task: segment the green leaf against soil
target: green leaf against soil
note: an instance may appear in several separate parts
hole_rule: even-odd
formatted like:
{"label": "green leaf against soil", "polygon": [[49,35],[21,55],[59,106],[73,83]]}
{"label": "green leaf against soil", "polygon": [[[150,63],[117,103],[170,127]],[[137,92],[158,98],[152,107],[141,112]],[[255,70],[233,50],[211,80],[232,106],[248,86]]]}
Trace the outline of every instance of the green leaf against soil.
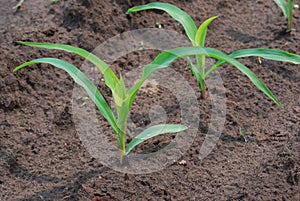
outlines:
{"label": "green leaf against soil", "polygon": [[268,88],[268,87],[264,85],[252,71],[242,64],[233,58],[222,52],[213,48],[190,47],[180,47],[182,48],[177,48],[167,51],[161,53],[156,57],[154,61],[144,67],[143,71],[142,80],[146,79],[156,70],[160,68],[164,68],[169,66],[174,60],[184,57],[194,55],[204,55],[219,60],[224,61],[236,67],[251,80],[254,85],[263,92],[277,104],[281,106],[281,104]]}
{"label": "green leaf against soil", "polygon": [[[219,16],[214,16],[204,21],[199,27],[196,33],[195,40],[195,45],[197,46],[204,47],[206,38],[207,30],[209,24]],[[196,77],[200,85],[199,86],[202,92],[206,91],[205,82],[205,75],[204,77],[205,71],[205,65],[206,61],[205,59],[205,55],[196,55],[196,58],[198,70],[198,77]],[[190,65],[191,71],[192,69]],[[195,75],[194,72],[193,74]]]}
{"label": "green leaf against soil", "polygon": [[286,0],[273,0],[278,6],[282,11],[285,18],[289,17],[288,16],[288,6],[286,2]]}
{"label": "green leaf against soil", "polygon": [[122,106],[127,94],[126,95],[126,90],[124,81],[122,77],[122,75],[120,75],[120,79],[113,90],[112,89],[112,94],[114,98],[116,106],[122,107],[120,106]]}
{"label": "green leaf against soil", "polygon": [[156,125],[148,128],[131,140],[131,142],[127,145],[126,150],[126,154],[127,154],[135,147],[145,141],[153,137],[164,134],[169,133],[174,133],[183,131],[189,128],[183,125],[175,124],[159,124],[161,125]]}
{"label": "green leaf against soil", "polygon": [[205,45],[205,42],[207,31],[208,26],[211,22],[217,18],[218,18],[218,16],[214,16],[206,20],[201,24],[196,33],[195,40],[196,45],[202,47],[206,46]]}
{"label": "green leaf against soil", "polygon": [[281,107],[281,104],[278,99],[277,99],[263,82],[259,80],[257,76],[249,69],[245,66],[233,58],[222,52],[213,48],[189,47],[180,47],[182,48],[177,48],[167,51],[161,53],[149,64],[144,67],[142,77],[128,92],[133,100],[139,89],[145,80],[154,72],[158,69],[167,67],[175,60],[183,57],[195,55],[204,55],[222,61],[223,63],[226,62],[236,67],[251,80],[253,84],[270,98],[277,104]]}
{"label": "green leaf against soil", "polygon": [[290,62],[296,64],[300,64],[300,56],[296,54],[290,53],[282,50],[276,49],[255,48],[254,48],[249,48],[251,49],[244,49],[235,51],[229,55],[234,58],[238,58],[252,56],[259,56],[263,58],[272,60],[286,62]]}
{"label": "green leaf against soil", "polygon": [[124,81],[122,75],[120,75],[120,79],[114,90],[112,92],[116,107],[117,111],[118,118],[117,119],[117,123],[120,130],[124,133],[125,133],[128,116],[130,111],[128,95],[127,95]]}
{"label": "green leaf against soil", "polygon": [[18,43],[25,45],[35,47],[58,50],[62,50],[67,52],[74,53],[86,59],[95,65],[100,71],[103,75],[104,76],[105,84],[112,90],[113,90],[118,82],[118,78],[117,77],[106,63],[93,54],[85,50],[80,48],[62,44],[45,43],[31,42],[22,42],[22,41]]}
{"label": "green leaf against soil", "polygon": [[193,43],[194,44],[196,32],[197,32],[197,28],[193,20],[187,13],[175,6],[167,3],[154,2],[156,3],[151,3],[144,5],[133,7],[128,10],[126,14],[151,9],[157,9],[162,10],[166,12],[177,21],[181,23],[188,37]]}
{"label": "green leaf against soil", "polygon": [[22,64],[14,69],[13,72],[15,72],[27,66],[39,63],[44,63],[52,65],[67,72],[74,80],[74,81],[85,89],[89,96],[93,101],[96,105],[101,113],[104,117],[110,124],[116,133],[119,131],[115,117],[112,111],[104,98],[97,88],[86,76],[86,75],[73,65],[65,61],[59,59],[53,58],[40,58]]}
{"label": "green leaf against soil", "polygon": [[190,69],[197,80],[199,82],[200,82],[200,78],[201,79],[197,68],[196,68],[189,57],[187,57],[187,61]]}
{"label": "green leaf against soil", "polygon": [[[292,53],[287,52],[282,50],[276,49],[254,48],[248,48],[250,49],[245,49],[239,50],[232,52],[229,56],[233,58],[240,58],[244,57],[257,56],[267,59],[276,61],[289,62],[293,63],[294,64],[300,64],[300,56]],[[205,77],[207,77],[211,72],[224,63],[226,62],[224,61],[219,61],[214,65],[206,72]]]}

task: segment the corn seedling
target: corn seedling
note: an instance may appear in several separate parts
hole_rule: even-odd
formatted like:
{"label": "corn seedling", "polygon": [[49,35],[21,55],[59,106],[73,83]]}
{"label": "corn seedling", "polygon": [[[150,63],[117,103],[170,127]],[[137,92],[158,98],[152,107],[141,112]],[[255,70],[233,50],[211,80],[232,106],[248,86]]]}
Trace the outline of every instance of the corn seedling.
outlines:
{"label": "corn seedling", "polygon": [[287,33],[288,32],[290,32],[294,30],[292,25],[293,9],[294,5],[293,7],[293,0],[274,0],[274,1],[282,11],[282,12],[284,16],[288,21]]}
{"label": "corn seedling", "polygon": [[293,158],[295,157],[295,153],[290,149],[289,150],[288,146],[285,146],[285,147],[288,152],[290,157]]}
{"label": "corn seedling", "polygon": [[249,142],[248,141],[243,130],[241,129],[243,128],[239,128],[239,132],[242,138],[243,138],[245,143]]}
{"label": "corn seedling", "polygon": [[[272,93],[257,77],[252,71],[242,64],[234,59],[251,56],[279,61],[291,62],[296,64],[300,64],[300,56],[286,52],[281,50],[273,49],[254,48],[248,49],[238,50],[228,55],[213,48],[204,48],[208,25],[219,16],[211,17],[205,21],[197,28],[195,23],[191,17],[187,13],[172,4],[156,2],[144,5],[133,7],[128,10],[127,14],[140,11],[151,9],[157,9],[162,10],[166,12],[177,21],[181,23],[184,29],[187,36],[192,43],[195,52],[199,52],[195,54],[189,52],[190,55],[196,55],[197,68],[194,66],[189,58],[188,58],[189,66],[193,74],[197,80],[203,98],[206,98],[206,89],[205,80],[210,74],[212,72],[224,63],[228,63],[234,66],[249,78],[255,86],[259,89],[264,93],[277,104],[281,107],[281,103],[279,101]],[[218,60],[218,62],[213,65],[206,72],[205,67],[205,57],[210,57]],[[192,47],[187,48],[183,47],[184,48],[177,48],[177,52],[191,51]],[[201,47],[203,52],[201,54],[200,52]],[[188,54],[184,55],[188,56]]]}
{"label": "corn seedling", "polygon": [[[165,64],[166,61],[171,61],[172,59],[168,53],[163,53],[155,60],[151,63],[145,66],[142,76],[131,89],[126,90],[124,81],[121,74],[119,79],[108,65],[93,54],[90,53],[83,49],[67,45],[46,43],[24,42],[19,42],[22,44],[35,47],[60,50],[73,53],[83,57],[95,65],[104,76],[105,85],[111,90],[115,105],[116,106],[117,118],[115,116],[112,110],[101,93],[99,91],[95,85],[90,81],[86,75],[73,65],[63,60],[54,58],[39,58],[22,64],[14,69],[15,72],[25,67],[33,64],[44,63],[52,65],[67,72],[72,77],[75,82],[85,89],[90,99],[95,103],[101,114],[108,121],[117,137],[120,150],[120,160],[122,163],[122,157],[128,154],[134,147],[151,138],[163,134],[180,132],[186,130],[187,126],[176,124],[161,124],[149,127],[135,137],[125,147],[126,137],[126,126],[130,110],[137,93],[144,82],[153,72],[162,67],[168,67]],[[86,102],[87,98],[84,99]]]}

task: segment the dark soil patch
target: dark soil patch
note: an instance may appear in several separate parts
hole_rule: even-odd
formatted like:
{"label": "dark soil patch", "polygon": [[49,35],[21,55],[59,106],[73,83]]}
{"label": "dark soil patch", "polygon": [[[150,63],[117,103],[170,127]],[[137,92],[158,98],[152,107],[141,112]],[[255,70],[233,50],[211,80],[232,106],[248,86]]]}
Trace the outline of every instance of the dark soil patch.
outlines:
{"label": "dark soil patch", "polygon": [[[12,73],[13,68],[26,61],[40,57],[60,57],[80,67],[84,60],[76,56],[60,52],[22,46],[15,42],[20,40],[62,43],[77,46],[90,51],[110,38],[127,31],[145,28],[155,28],[158,21],[163,28],[183,33],[182,27],[164,12],[150,11],[126,16],[125,12],[131,6],[143,4],[151,1],[85,0],[64,0],[54,4],[47,1],[25,0],[23,7],[15,12],[11,9],[17,2],[2,0],[0,4],[0,42],[1,46],[0,63],[0,200],[167,200],[300,200],[300,165],[299,161],[300,149],[300,121],[299,84],[300,74],[299,65],[263,60],[261,65],[255,57],[241,60],[266,83],[283,104],[283,108],[278,107],[253,86],[248,79],[235,69],[225,64],[219,71],[226,88],[227,103],[226,120],[220,139],[210,155],[202,160],[199,159],[199,151],[209,127],[211,106],[210,99],[198,101],[200,121],[196,139],[178,161],[160,171],[148,174],[128,175],[112,170],[93,158],[83,145],[77,133],[73,119],[72,100],[73,81],[67,74],[53,67],[42,65],[36,65],[16,73]],[[233,1],[225,0],[205,1],[199,0],[169,1],[189,13],[197,24],[214,15],[220,16],[209,28],[206,46],[217,48],[227,53],[241,48],[260,47],[277,48],[300,54],[299,47],[300,36],[299,31],[284,35],[285,21],[279,9],[272,1]],[[144,90],[139,94],[131,115],[132,125],[139,127],[151,124],[151,115],[149,115],[152,105],[160,105],[166,112],[168,122],[177,123],[181,117],[178,101],[168,89],[162,87],[155,91]],[[114,71],[124,73],[149,62],[157,55],[156,51],[138,51],[121,58],[113,64]],[[172,141],[174,135],[156,138],[139,147],[135,152],[144,153],[156,151]],[[188,69],[181,67],[187,64],[182,59],[172,68],[187,80],[197,93],[197,86]],[[300,11],[295,8],[294,17],[295,28],[299,30]],[[239,134],[239,128],[243,128],[249,143],[245,143]],[[109,92],[101,89],[105,96],[110,99]],[[154,110],[153,117],[161,115]],[[107,126],[100,118],[101,126]],[[105,132],[110,133],[110,128],[106,127]],[[182,159],[187,164],[179,164]]]}

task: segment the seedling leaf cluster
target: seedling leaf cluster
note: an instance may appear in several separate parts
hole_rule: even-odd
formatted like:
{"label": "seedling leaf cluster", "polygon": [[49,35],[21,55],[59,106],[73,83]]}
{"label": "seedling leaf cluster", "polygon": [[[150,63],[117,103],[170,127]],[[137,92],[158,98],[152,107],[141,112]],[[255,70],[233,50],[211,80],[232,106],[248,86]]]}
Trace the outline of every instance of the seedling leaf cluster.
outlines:
{"label": "seedling leaf cluster", "polygon": [[[111,90],[116,108],[117,114],[117,118],[103,96],[94,84],[89,79],[86,75],[73,65],[63,60],[55,58],[40,58],[25,63],[15,68],[14,71],[15,72],[27,66],[40,63],[44,63],[52,65],[67,72],[77,84],[84,88],[90,98],[95,104],[102,115],[108,121],[112,128],[115,135],[117,136],[119,145],[121,152],[120,154],[122,162],[122,157],[128,154],[134,147],[151,138],[162,134],[169,133],[180,132],[186,130],[187,126],[176,124],[162,124],[153,126],[146,129],[135,137],[132,140],[127,146],[125,145],[126,139],[126,127],[129,114],[132,105],[138,91],[146,79],[159,68],[166,67],[165,60],[157,59],[145,67],[142,77],[132,88],[127,91],[121,74],[119,79],[108,65],[103,61],[93,54],[83,49],[67,45],[46,43],[24,42],[20,42],[21,44],[36,47],[66,51],[79,55],[91,62],[100,70],[104,77],[105,85]],[[167,53],[162,53],[160,57],[164,57]],[[168,59],[168,61],[172,61],[172,59]],[[166,58],[168,58],[167,54]]]}
{"label": "seedling leaf cluster", "polygon": [[[197,28],[196,24],[188,14],[182,10],[175,6],[171,4],[158,2],[154,2],[145,5],[137,6],[130,8],[127,12],[127,14],[151,9],[155,9],[162,10],[166,12],[172,17],[180,23],[183,27],[187,36],[191,42],[193,46],[198,48],[204,48],[203,50],[208,51],[205,53],[198,53],[196,56],[196,66],[188,59],[190,69],[197,80],[202,97],[207,98],[205,81],[208,76],[216,69],[224,63],[228,63],[235,67],[248,77],[256,87],[264,93],[277,104],[280,106],[282,106],[278,99],[276,98],[265,84],[257,78],[257,76],[247,67],[236,60],[238,58],[253,56],[259,57],[272,60],[289,62],[297,64],[300,64],[300,56],[280,50],[276,49],[254,48],[239,50],[235,51],[228,55],[224,53],[213,48],[205,48],[205,41],[209,24],[219,17],[218,16],[214,16],[206,20]],[[205,61],[206,57],[210,57],[218,60],[218,62],[205,71]],[[187,49],[184,48],[178,48],[183,51]],[[211,54],[212,51],[216,54]]]}
{"label": "seedling leaf cluster", "polygon": [[[40,63],[50,64],[67,72],[77,84],[84,88],[87,93],[89,98],[94,102],[101,114],[108,122],[111,125],[113,132],[117,137],[120,150],[120,157],[122,163],[122,158],[131,152],[136,146],[153,137],[164,134],[180,132],[186,130],[188,126],[177,124],[162,124],[149,127],[136,136],[126,146],[126,130],[129,114],[136,96],[143,83],[156,71],[163,68],[167,68],[174,61],[181,58],[186,57],[188,61],[189,67],[197,81],[203,98],[207,97],[205,81],[210,74],[224,63],[227,63],[235,67],[250,79],[253,84],[278,105],[281,106],[279,101],[262,81],[248,68],[237,60],[239,58],[252,56],[279,61],[290,62],[296,64],[300,64],[300,56],[280,50],[276,49],[253,48],[234,51],[230,55],[213,48],[205,47],[205,43],[208,27],[219,16],[214,16],[204,21],[198,28],[192,18],[186,12],[171,4],[157,2],[131,8],[127,12],[127,14],[150,9],[157,9],[165,11],[169,14],[176,20],[181,23],[187,36],[191,42],[191,47],[179,47],[161,53],[150,63],[144,66],[141,77],[131,88],[127,89],[121,73],[118,77],[111,69],[108,64],[93,54],[85,50],[80,48],[62,44],[27,42],[18,42],[21,44],[29,46],[64,51],[79,55],[95,65],[103,75],[105,84],[111,91],[116,110],[117,116],[115,116],[111,108],[95,85],[91,82],[87,76],[75,66],[63,60],[55,58],[39,58],[25,63],[15,68],[15,72],[27,66]],[[205,59],[209,57],[217,60],[217,62],[205,71]],[[196,66],[191,62],[190,56],[196,57]]]}

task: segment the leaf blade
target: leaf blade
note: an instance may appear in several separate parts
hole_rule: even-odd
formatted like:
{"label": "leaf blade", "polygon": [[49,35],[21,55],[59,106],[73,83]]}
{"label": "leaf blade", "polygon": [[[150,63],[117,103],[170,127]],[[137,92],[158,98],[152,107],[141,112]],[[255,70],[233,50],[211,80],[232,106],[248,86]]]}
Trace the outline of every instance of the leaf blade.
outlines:
{"label": "leaf blade", "polygon": [[177,21],[180,22],[184,29],[189,39],[194,43],[196,34],[197,28],[192,18],[185,12],[179,8],[171,4],[158,2],[153,2],[155,3],[150,3],[145,5],[137,6],[131,8],[125,13],[127,14],[140,11],[152,9],[157,9],[162,10],[166,12]]}
{"label": "leaf blade", "polygon": [[247,49],[238,50],[230,54],[230,56],[234,58],[238,58],[252,56],[259,56],[263,58],[277,61],[290,62],[296,64],[300,64],[300,56],[292,53],[287,52],[282,50],[276,49],[254,48],[251,48]]}
{"label": "leaf blade", "polygon": [[288,6],[285,0],[273,0],[278,6],[282,11],[285,18],[289,17],[288,16]]}
{"label": "leaf blade", "polygon": [[196,68],[189,57],[187,57],[187,61],[190,69],[192,72],[192,73],[198,82],[200,82],[201,79],[197,68]]}
{"label": "leaf blade", "polygon": [[174,133],[183,131],[189,128],[183,125],[175,124],[160,124],[148,128],[131,140],[131,142],[127,145],[126,150],[126,154],[127,154],[135,147],[145,141],[153,137],[164,134],[169,133]]}
{"label": "leaf blade", "polygon": [[198,29],[195,36],[195,42],[197,46],[204,47],[205,43],[206,36],[207,32],[208,25],[214,20],[217,18],[218,18],[218,16],[215,16],[211,17],[203,22]]}
{"label": "leaf blade", "polygon": [[174,60],[184,57],[194,55],[205,55],[219,60],[224,61],[236,67],[251,80],[254,85],[269,97],[273,101],[280,106],[282,106],[278,99],[277,99],[263,82],[259,80],[257,76],[249,69],[245,66],[233,58],[226,54],[220,51],[213,48],[190,47],[180,47],[182,48],[177,48],[161,53],[156,57],[154,61],[144,67],[143,71],[142,80],[147,79],[155,70],[168,67]]}
{"label": "leaf blade", "polygon": [[[248,48],[250,49],[245,49],[239,50],[232,52],[229,56],[236,59],[239,58],[254,56],[260,57],[271,60],[285,62],[289,62],[295,64],[300,64],[300,56],[292,53],[287,52],[282,50],[276,49],[275,49],[255,48]],[[206,77],[214,70],[224,63],[226,63],[223,61],[218,61],[217,63],[206,72],[205,77]]]}
{"label": "leaf blade", "polygon": [[18,43],[29,46],[49,49],[60,50],[76,54],[86,59],[95,65],[100,71],[103,75],[104,77],[105,83],[112,91],[118,82],[118,78],[117,77],[106,63],[93,54],[81,48],[75,47],[69,45],[61,44],[49,43],[29,42],[19,41]]}
{"label": "leaf blade", "polygon": [[116,121],[115,117],[112,111],[104,98],[97,88],[86,76],[86,75],[73,65],[69,63],[59,59],[53,58],[40,58],[22,64],[14,69],[13,72],[15,72],[27,66],[39,63],[44,63],[52,65],[67,72],[73,79],[74,81],[85,89],[89,96],[91,98],[98,108],[100,112],[104,117],[110,124],[115,132],[119,131]]}

